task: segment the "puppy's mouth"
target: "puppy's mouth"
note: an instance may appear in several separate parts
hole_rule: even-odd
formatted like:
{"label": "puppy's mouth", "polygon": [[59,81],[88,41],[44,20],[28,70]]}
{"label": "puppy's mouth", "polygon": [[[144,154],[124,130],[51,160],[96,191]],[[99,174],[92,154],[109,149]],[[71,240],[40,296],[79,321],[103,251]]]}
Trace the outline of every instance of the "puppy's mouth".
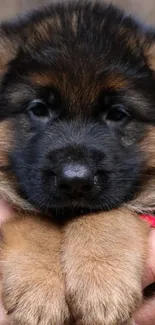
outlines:
{"label": "puppy's mouth", "polygon": [[51,209],[48,211],[52,216],[56,218],[57,221],[63,222],[69,219],[70,219],[81,216],[82,215],[86,215],[97,212],[102,211],[102,209],[95,209],[79,207],[78,206],[76,207],[64,207],[56,209]]}
{"label": "puppy's mouth", "polygon": [[91,212],[103,210],[108,210],[110,209],[110,205],[109,203],[109,207],[107,202],[103,204],[104,203],[101,204],[95,200],[93,202],[90,198],[90,200],[87,200],[83,198],[79,199],[70,199],[62,201],[60,199],[59,203],[58,201],[55,202],[53,201],[45,206],[41,206],[43,207],[41,209],[44,211],[52,211],[52,213],[57,214],[61,213],[62,215],[64,210],[66,212],[69,214],[75,214],[73,215],[80,214],[91,213]]}
{"label": "puppy's mouth", "polygon": [[59,191],[54,194],[46,192],[45,188],[40,191],[40,193],[36,193],[32,196],[24,191],[20,192],[23,198],[35,207],[35,209],[43,213],[47,213],[53,216],[53,215],[63,217],[69,216],[71,217],[93,213],[95,212],[106,211],[119,207],[123,203],[127,202],[133,198],[135,191],[127,191],[121,195],[116,196],[114,191],[109,192],[109,188],[106,186],[106,190],[101,188],[94,189],[93,191],[91,190],[84,194],[80,193],[64,194]]}
{"label": "puppy's mouth", "polygon": [[[39,207],[39,210],[43,212],[44,213],[46,212],[51,215],[56,217],[57,218],[65,220],[69,218],[77,217],[77,216],[89,214],[102,211],[107,211],[117,207],[117,204],[112,206],[112,204],[106,200],[104,201],[103,199],[100,203],[100,200],[91,200],[87,200],[83,198],[79,199],[74,199],[65,201],[53,201],[52,199],[51,203],[47,203],[47,205],[43,205]],[[38,204],[34,203],[35,207],[37,208]]]}

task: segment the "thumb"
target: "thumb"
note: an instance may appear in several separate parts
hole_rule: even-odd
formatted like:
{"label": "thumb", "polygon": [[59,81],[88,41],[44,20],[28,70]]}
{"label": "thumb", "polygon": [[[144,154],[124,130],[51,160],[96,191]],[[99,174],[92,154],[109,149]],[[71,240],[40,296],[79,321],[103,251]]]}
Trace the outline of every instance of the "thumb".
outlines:
{"label": "thumb", "polygon": [[148,252],[148,256],[146,264],[146,268],[142,282],[143,288],[144,288],[155,282],[155,228],[151,228],[149,236],[149,240],[148,245],[149,249]]}
{"label": "thumb", "polygon": [[[145,273],[143,279],[143,288],[145,288],[151,284],[155,282],[155,228],[151,228],[149,238],[149,247],[148,256],[147,260]],[[154,325],[155,323],[155,296],[151,298],[144,300],[143,304],[137,312],[134,318],[135,324],[138,325]]]}
{"label": "thumb", "polygon": [[136,325],[151,325],[155,324],[155,296],[154,298],[146,300],[138,311],[134,319]]}
{"label": "thumb", "polygon": [[7,221],[8,220],[12,218],[13,218],[14,214],[14,210],[13,209],[5,200],[1,199],[0,200],[0,225]]}

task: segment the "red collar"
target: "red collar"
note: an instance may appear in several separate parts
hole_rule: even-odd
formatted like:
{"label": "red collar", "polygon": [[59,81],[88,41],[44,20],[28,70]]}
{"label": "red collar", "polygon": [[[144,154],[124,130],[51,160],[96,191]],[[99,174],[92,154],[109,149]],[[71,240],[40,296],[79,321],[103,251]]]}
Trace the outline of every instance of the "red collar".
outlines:
{"label": "red collar", "polygon": [[155,216],[151,215],[140,215],[140,218],[146,221],[151,225],[149,226],[155,227]]}

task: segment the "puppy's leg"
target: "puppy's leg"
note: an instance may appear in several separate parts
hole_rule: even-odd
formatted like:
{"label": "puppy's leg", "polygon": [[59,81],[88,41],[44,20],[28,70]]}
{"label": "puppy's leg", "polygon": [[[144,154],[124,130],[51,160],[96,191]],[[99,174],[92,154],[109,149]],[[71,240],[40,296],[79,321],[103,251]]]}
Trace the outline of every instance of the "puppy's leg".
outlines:
{"label": "puppy's leg", "polygon": [[11,321],[11,325],[63,325],[68,323],[69,317],[69,312],[65,301],[64,286],[62,274],[60,267],[60,255],[61,233],[54,225],[41,221],[32,217],[19,220],[15,220],[5,225],[2,230],[1,262],[3,297],[4,305],[10,316]]}
{"label": "puppy's leg", "polygon": [[135,215],[130,212],[126,209],[115,210],[115,211],[85,216],[74,220],[66,226],[64,237],[64,241],[62,257],[66,282],[67,299],[77,323],[81,325],[110,325],[131,324],[131,318],[134,311],[141,304],[141,281],[147,247],[148,226]]}

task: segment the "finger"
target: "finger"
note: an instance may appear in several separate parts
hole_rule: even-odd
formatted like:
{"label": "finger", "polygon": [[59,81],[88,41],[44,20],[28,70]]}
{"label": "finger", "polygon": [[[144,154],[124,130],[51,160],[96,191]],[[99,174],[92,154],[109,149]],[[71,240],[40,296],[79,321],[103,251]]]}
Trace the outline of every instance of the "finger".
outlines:
{"label": "finger", "polygon": [[153,283],[154,281],[155,283],[155,228],[151,228],[149,237],[149,241],[148,245],[149,247],[148,256],[146,264],[146,271],[143,273],[145,274],[143,278],[143,288],[144,288]]}
{"label": "finger", "polygon": [[148,300],[144,302],[144,303],[140,308],[136,314],[134,318],[135,324],[138,325],[154,325],[155,323],[155,297],[153,298]]}
{"label": "finger", "polygon": [[13,217],[14,213],[14,212],[13,208],[5,201],[6,200],[0,199],[0,225],[2,224]]}
{"label": "finger", "polygon": [[[0,225],[5,222],[9,219],[13,217],[14,212],[10,205],[4,200],[2,199],[0,199]],[[0,325],[9,325],[9,321],[5,310],[2,303],[1,294],[1,285],[0,287]]]}
{"label": "finger", "polygon": [[9,325],[9,321],[7,315],[7,314],[3,306],[2,299],[1,298],[2,288],[0,285],[0,325]]}
{"label": "finger", "polygon": [[5,311],[0,302],[0,324],[3,325],[9,325],[9,320],[8,319]]}

